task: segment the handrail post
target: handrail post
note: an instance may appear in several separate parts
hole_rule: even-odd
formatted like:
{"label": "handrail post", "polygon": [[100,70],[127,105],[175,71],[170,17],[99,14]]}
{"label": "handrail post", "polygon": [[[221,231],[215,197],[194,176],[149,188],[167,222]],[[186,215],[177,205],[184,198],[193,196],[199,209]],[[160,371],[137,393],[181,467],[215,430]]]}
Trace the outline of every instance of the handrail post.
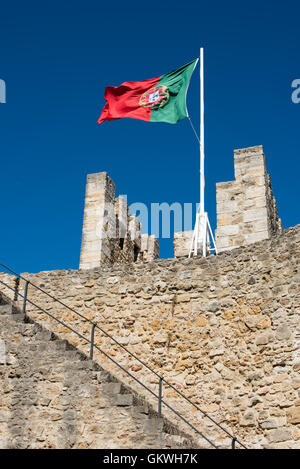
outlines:
{"label": "handrail post", "polygon": [[27,279],[25,283],[24,293],[23,302],[23,307],[22,312],[25,316],[26,312],[26,304],[27,300],[28,286],[29,282]]}
{"label": "handrail post", "polygon": [[235,445],[237,438],[235,437],[233,437],[232,442],[232,447],[233,451],[235,448],[236,450]]}
{"label": "handrail post", "polygon": [[159,381],[159,385],[158,402],[158,418],[161,418],[161,413],[162,397],[162,385],[163,379],[164,378],[160,377]]}
{"label": "handrail post", "polygon": [[94,333],[96,325],[97,324],[93,323],[91,331],[91,341],[90,356],[90,360],[93,360],[93,356],[94,340]]}

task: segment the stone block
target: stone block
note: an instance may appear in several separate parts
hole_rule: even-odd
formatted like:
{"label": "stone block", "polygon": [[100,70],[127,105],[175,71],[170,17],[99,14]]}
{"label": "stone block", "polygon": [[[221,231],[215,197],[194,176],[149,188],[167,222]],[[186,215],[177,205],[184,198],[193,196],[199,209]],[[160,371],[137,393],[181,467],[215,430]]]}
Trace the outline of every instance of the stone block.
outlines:
{"label": "stone block", "polygon": [[230,213],[237,212],[238,210],[238,202],[235,200],[231,200],[227,201],[221,201],[217,206],[217,214],[222,213]]}
{"label": "stone block", "polygon": [[224,213],[219,213],[217,217],[217,221],[218,227],[222,227],[224,225],[231,225],[235,215],[234,213],[228,213],[222,214]]}
{"label": "stone block", "polygon": [[118,394],[120,393],[121,388],[121,384],[116,382],[110,382],[108,383],[104,383],[103,386],[103,392],[104,392],[111,395]]}
{"label": "stone block", "polygon": [[135,215],[131,215],[129,219],[129,232],[131,240],[133,240],[138,247],[141,248],[141,228],[140,223],[138,219]]}
{"label": "stone block", "polygon": [[269,238],[268,231],[259,231],[259,232],[247,234],[244,235],[245,237],[246,244],[250,244],[261,241],[262,240],[267,239]]}
{"label": "stone block", "polygon": [[180,232],[178,232],[174,233],[174,240],[173,244],[174,248],[174,257],[176,258],[183,257],[187,257],[189,253],[191,245],[191,243],[193,235],[193,230],[190,231]]}
{"label": "stone block", "polygon": [[118,406],[122,407],[125,406],[129,406],[133,405],[133,398],[132,394],[117,394],[116,397],[115,405]]}
{"label": "stone block", "polygon": [[288,428],[278,428],[280,429],[271,430],[268,434],[269,439],[270,443],[275,443],[284,442],[292,439],[293,438],[292,434],[292,430]]}
{"label": "stone block", "polygon": [[287,419],[288,423],[295,425],[300,424],[300,406],[296,406],[298,407],[292,407],[287,410]]}
{"label": "stone block", "polygon": [[262,199],[266,204],[266,191],[265,184],[261,185],[261,186],[245,188],[245,198],[248,199],[254,199],[252,198],[258,199]]}
{"label": "stone block", "polygon": [[279,326],[276,332],[276,338],[279,340],[287,340],[290,338],[291,334],[291,332],[287,324],[283,324]]}
{"label": "stone block", "polygon": [[237,225],[230,225],[220,226],[218,229],[218,236],[221,237],[229,236],[238,234],[239,232],[239,225],[235,224]]}
{"label": "stone block", "polygon": [[216,232],[216,239],[215,239],[218,251],[219,252],[226,251],[224,250],[232,249],[232,245],[230,243],[230,237],[219,237],[218,232],[217,230]]}
{"label": "stone block", "polygon": [[262,208],[257,208],[252,210],[248,210],[243,213],[243,221],[246,222],[252,222],[258,220],[266,220],[267,218],[267,211],[266,207],[260,207]]}

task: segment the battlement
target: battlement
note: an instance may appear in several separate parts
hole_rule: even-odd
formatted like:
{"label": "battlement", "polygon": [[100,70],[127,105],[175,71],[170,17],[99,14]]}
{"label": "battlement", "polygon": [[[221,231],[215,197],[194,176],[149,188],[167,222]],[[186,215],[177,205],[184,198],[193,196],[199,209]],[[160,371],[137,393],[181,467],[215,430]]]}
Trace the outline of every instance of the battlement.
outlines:
{"label": "battlement", "polygon": [[273,195],[270,177],[266,170],[266,159],[262,145],[249,148],[234,150],[234,160],[235,180],[227,182],[217,183],[217,217],[216,242],[219,252],[250,244],[257,241],[268,239],[274,235],[282,232],[282,225],[278,215],[277,207],[275,199]]}
{"label": "battlement", "polygon": [[[234,159],[235,181],[220,182],[216,184],[217,210],[217,228],[215,232],[215,238],[218,252],[229,250],[269,238],[282,232],[282,224],[278,216],[277,205],[273,195],[270,177],[266,169],[266,159],[262,145],[234,150]],[[193,231],[174,233],[174,257],[187,257],[190,249]]]}
{"label": "battlement", "polygon": [[159,253],[159,246],[158,241],[153,235],[141,234],[141,224],[135,215],[130,216],[128,206],[125,198],[120,196],[115,198],[115,184],[105,171],[87,175],[81,251],[80,260],[80,269],[84,270],[98,267],[102,265],[140,261],[150,261],[158,257]]}
{"label": "battlement", "polygon": [[[254,243],[271,237],[282,232],[282,224],[278,216],[277,205],[273,194],[270,176],[267,172],[265,154],[262,146],[252,147],[234,150],[234,164],[235,180],[216,183],[217,215],[217,226],[215,235],[218,252],[229,250]],[[118,263],[130,263],[138,261],[149,262],[159,257],[159,243],[154,235],[141,234],[141,225],[136,215],[129,215],[129,210],[126,199],[121,196],[115,198],[115,184],[105,171],[87,175],[82,241],[80,261],[80,269],[96,268],[102,265]],[[193,231],[174,233],[174,258],[187,257],[189,253]]]}

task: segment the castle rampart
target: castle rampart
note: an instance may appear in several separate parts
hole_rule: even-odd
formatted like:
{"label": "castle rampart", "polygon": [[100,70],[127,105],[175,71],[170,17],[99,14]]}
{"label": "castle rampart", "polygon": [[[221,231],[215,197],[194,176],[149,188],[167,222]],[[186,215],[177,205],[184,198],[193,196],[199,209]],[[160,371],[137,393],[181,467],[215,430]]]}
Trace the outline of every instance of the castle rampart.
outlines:
{"label": "castle rampart", "polygon": [[[270,448],[300,448],[300,425],[299,286],[300,225],[266,240],[206,258],[180,259],[158,259],[152,262],[107,266],[90,270],[41,272],[37,274],[22,274],[34,283],[97,323],[122,344],[164,376],[182,392],[237,436],[249,447]],[[29,298],[59,318],[70,323],[85,335],[90,335],[90,325],[57,304],[50,302],[43,293],[29,288]],[[157,383],[116,345],[103,336],[97,334],[94,340],[114,357],[118,362],[132,371],[157,393]],[[228,444],[197,412],[193,413],[189,407],[177,401],[171,389],[164,389],[164,396],[202,431],[216,441]],[[88,353],[88,345],[69,331],[28,305],[28,315],[39,321],[62,338],[66,338],[78,348]],[[104,368],[110,369],[110,363],[100,354],[94,356]],[[24,286],[20,283],[20,294]],[[10,277],[12,286],[15,278]]]}
{"label": "castle rampart", "polygon": [[[235,180],[217,184],[217,220],[216,241],[220,253],[216,256],[187,258],[190,232],[175,234],[175,259],[158,259],[158,245],[154,236],[142,235],[138,218],[130,216],[126,200],[121,197],[115,198],[115,185],[106,173],[88,174],[86,192],[80,270],[42,272],[22,275],[98,325],[163,377],[251,448],[300,448],[300,380],[299,283],[300,225],[283,232],[272,190],[262,146],[234,151]],[[43,292],[29,287],[28,294],[31,301],[27,306],[28,316],[87,354],[89,346],[85,341],[35,308],[34,303],[72,326],[84,336],[90,335],[90,323],[61,305],[53,302]],[[158,381],[122,349],[101,332],[95,335],[95,343],[157,393]],[[168,402],[207,436],[223,448],[231,444],[198,412],[193,412],[170,388],[163,391]],[[17,283],[13,276],[0,274],[1,279],[18,290],[14,293],[0,285],[0,291],[23,304],[24,282]],[[94,357],[102,366],[127,384],[125,374],[116,370],[106,357],[97,352]]]}

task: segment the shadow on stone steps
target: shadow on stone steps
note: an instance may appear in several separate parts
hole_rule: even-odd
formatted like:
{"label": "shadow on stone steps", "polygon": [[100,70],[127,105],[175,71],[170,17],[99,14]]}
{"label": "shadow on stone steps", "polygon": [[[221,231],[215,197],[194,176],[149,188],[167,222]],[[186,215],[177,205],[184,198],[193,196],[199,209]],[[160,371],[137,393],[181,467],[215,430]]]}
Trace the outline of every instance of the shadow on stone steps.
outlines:
{"label": "shadow on stone steps", "polygon": [[69,342],[58,337],[57,335],[45,328],[39,323],[22,314],[20,310],[8,300],[1,297],[0,313],[3,319],[16,320],[19,324],[20,332],[25,339],[34,339],[39,352],[46,352],[51,350],[52,346],[58,351],[62,352],[67,359],[69,358],[73,368],[84,369],[97,374],[97,382],[102,387],[103,393],[109,395],[115,407],[130,409],[138,415],[139,425],[144,427],[147,434],[156,435],[156,440],[160,442],[160,448],[164,447],[171,448],[175,446],[178,448],[197,448],[198,446],[187,433],[184,433],[179,429],[165,417],[159,418],[157,413],[152,406],[146,399],[133,389],[121,382],[111,373],[105,370],[96,362],[89,360],[88,356],[69,343]]}

